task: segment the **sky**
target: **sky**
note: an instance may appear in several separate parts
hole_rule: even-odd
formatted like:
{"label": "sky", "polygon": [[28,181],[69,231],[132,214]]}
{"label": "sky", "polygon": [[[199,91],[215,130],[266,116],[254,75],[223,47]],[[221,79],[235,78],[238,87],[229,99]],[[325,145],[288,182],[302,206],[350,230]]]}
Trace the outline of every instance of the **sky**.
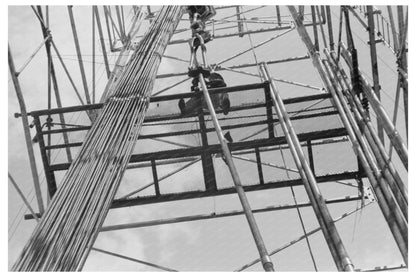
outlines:
{"label": "sky", "polygon": [[[232,217],[102,233],[98,236],[95,247],[183,271],[231,271],[256,258],[257,252],[246,222],[243,216]],[[373,203],[356,216],[350,216],[336,224],[356,268],[368,269],[386,265],[396,266],[402,263],[400,254],[377,206]],[[241,209],[236,194],[110,210],[104,225],[143,221],[195,214],[217,212]],[[8,168],[34,207],[32,183],[21,122],[12,115],[19,110],[13,85],[9,80],[8,87]],[[16,66],[18,69],[42,41],[40,25],[29,6],[8,6],[8,39]],[[268,249],[272,250],[302,235],[299,220],[295,209],[257,214],[256,218]],[[47,68],[45,50],[41,49],[19,77],[28,111],[47,108]],[[50,6],[50,28],[55,42],[82,95],[82,85],[66,6]],[[28,213],[10,183],[8,189],[8,268],[13,264],[34,228],[35,221],[22,220],[22,214]],[[356,165],[349,142],[315,148],[315,168],[322,174],[354,169]],[[214,40],[207,45],[209,63],[217,63],[232,55],[250,47],[250,43],[257,44],[278,34],[271,32],[248,36]],[[294,30],[255,50],[257,61],[263,61],[305,55],[307,51]],[[73,6],[89,86],[91,90],[92,71],[91,6]],[[384,46],[378,44],[379,67],[383,92],[382,101],[387,111],[391,116],[396,83],[394,55]],[[276,269],[280,271],[312,271],[313,267],[304,240],[272,257]],[[308,60],[269,66],[274,77],[322,87],[319,77]],[[153,271],[153,268],[92,251],[85,266],[84,271]],[[168,192],[199,189],[203,186],[201,165],[198,163],[161,183],[162,192]],[[247,193],[252,208],[293,203],[289,188]],[[322,235],[318,232],[310,238],[314,255],[320,271],[334,271],[335,267]],[[150,169],[127,170],[117,195],[120,196],[152,180]],[[351,17],[360,59],[360,67],[371,77],[368,46],[364,45],[368,38],[362,27]],[[79,104],[58,60],[54,59],[63,106],[69,106]],[[324,196],[330,198],[357,194],[356,189],[332,183],[319,185]],[[277,82],[283,98],[315,94],[319,91]],[[255,176],[256,165],[236,160],[243,184],[253,184],[256,180]],[[340,120],[334,119],[320,122],[304,121],[295,126],[298,131],[323,129],[338,125]],[[259,78],[223,71],[228,86],[260,82]],[[222,160],[217,158],[214,163],[220,187],[232,186],[231,177]],[[164,58],[159,70],[159,74],[187,70],[187,63]],[[106,76],[100,55],[97,55],[96,91],[98,99],[106,84]],[[177,103],[170,102],[149,106],[149,115],[177,112]],[[137,142],[135,154],[171,147],[165,144],[145,141]],[[169,46],[165,54],[189,60],[189,47],[185,44]],[[357,207],[355,202],[328,206],[334,218]],[[253,91],[242,97],[230,96],[232,104],[260,101],[262,95]],[[311,208],[303,208],[301,211],[308,231],[318,226]],[[252,51],[223,64],[225,66],[255,62]],[[245,14],[247,18],[274,15],[274,5]],[[154,88],[155,93],[185,77],[156,80]],[[281,165],[283,161],[279,152],[262,153],[262,160]],[[274,169],[265,169],[266,181],[286,177],[285,171]],[[79,113],[67,119],[70,124],[89,124],[86,116]],[[170,131],[177,127],[163,126],[159,127],[143,127],[142,133]],[[189,80],[164,94],[187,92],[190,85]],[[192,135],[176,140],[191,145],[199,145],[199,139]],[[248,128],[231,133],[238,140],[256,130]],[[303,188],[295,187],[298,202],[308,201]],[[332,8],[335,35],[338,27],[339,8]],[[63,153],[57,151],[51,155],[56,163],[66,161]],[[34,144],[38,171],[43,172],[38,146]],[[181,165],[158,167],[160,176]],[[401,111],[398,121],[398,130],[404,135],[404,122]],[[284,150],[285,159],[289,167],[295,167],[288,151]],[[219,10],[216,19],[231,15],[231,11]],[[70,137],[71,141],[82,141],[85,132]],[[118,53],[110,53],[110,64],[114,64]],[[288,10],[282,7],[283,20],[288,20]],[[247,270],[262,271],[262,266],[258,264]],[[187,28],[188,21],[183,20],[179,28]],[[41,173],[42,189],[46,194],[46,186]],[[210,144],[217,141],[213,133],[209,138]],[[147,29],[148,23],[144,21],[140,33]],[[126,17],[131,16],[129,7],[125,7]],[[217,32],[234,32],[236,27]],[[258,73],[254,67],[243,71]],[[179,38],[186,38],[191,34],[184,32]],[[193,123],[182,128],[197,128]],[[152,194],[150,189],[144,191],[142,195]],[[260,28],[253,24],[249,24],[249,28]],[[289,178],[297,178],[296,174],[291,173]],[[100,6],[101,18],[104,24],[102,10]],[[264,28],[271,24],[259,24]],[[229,115],[244,115],[240,112]],[[57,174],[58,183],[61,175]]]}

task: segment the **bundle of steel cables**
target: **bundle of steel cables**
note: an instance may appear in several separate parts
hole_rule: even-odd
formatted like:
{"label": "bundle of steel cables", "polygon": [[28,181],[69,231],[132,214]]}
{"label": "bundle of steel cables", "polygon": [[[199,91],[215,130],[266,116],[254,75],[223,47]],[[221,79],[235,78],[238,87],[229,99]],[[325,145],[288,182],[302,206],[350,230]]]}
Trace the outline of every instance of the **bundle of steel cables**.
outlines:
{"label": "bundle of steel cables", "polygon": [[137,47],[124,73],[120,78],[118,82],[88,134],[76,158],[70,166],[48,208],[13,267],[12,271],[73,271],[82,269],[83,265],[103,223],[122,178],[135,145],[145,116],[157,71],[163,54],[172,35],[183,13],[182,6],[163,6],[151,26]]}

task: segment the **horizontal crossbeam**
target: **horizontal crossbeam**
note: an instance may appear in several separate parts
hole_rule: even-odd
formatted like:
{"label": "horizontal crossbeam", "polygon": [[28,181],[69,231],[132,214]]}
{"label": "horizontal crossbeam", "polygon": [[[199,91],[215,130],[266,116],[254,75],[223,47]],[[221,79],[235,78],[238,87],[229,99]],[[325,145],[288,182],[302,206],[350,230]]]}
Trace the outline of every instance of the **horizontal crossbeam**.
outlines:
{"label": "horizontal crossbeam", "polygon": [[[183,149],[178,149],[155,152],[140,154],[133,154],[130,159],[130,163],[134,163],[155,160],[168,159],[184,157],[194,157],[199,156],[203,153],[214,154],[223,153],[219,144],[216,144],[205,147],[200,146]],[[263,147],[286,144],[286,140],[284,136],[281,137],[262,139],[240,142],[230,143],[229,146],[231,151],[235,151],[255,148],[258,147]],[[348,135],[345,128],[336,128],[338,129],[333,129],[299,134],[298,137],[300,142],[310,140],[324,139]],[[52,171],[68,170],[70,163],[62,163],[49,166]]]}
{"label": "horizontal crossbeam", "polygon": [[[160,133],[143,135],[139,135],[138,139],[151,139],[163,137],[181,136],[184,135],[197,134],[202,131],[199,129],[193,129],[181,131]],[[274,123],[278,123],[279,121],[277,118],[272,120],[264,120],[252,122],[238,124],[226,125],[223,126],[223,130],[229,130],[233,129],[250,127],[255,126],[266,124],[271,122]],[[321,112],[310,114],[304,115],[300,115],[292,117],[291,120],[296,120],[305,119],[328,116],[338,114],[338,111],[329,111],[325,112]],[[82,142],[74,142],[76,143],[63,144],[59,144],[45,147],[46,150],[66,148],[67,147],[78,147],[82,145]],[[207,133],[211,132],[215,132],[215,128],[208,128],[204,131]],[[86,130],[86,127],[79,127],[79,130]],[[57,132],[62,129],[52,130]],[[49,133],[51,132],[46,131],[42,134]]]}
{"label": "horizontal crossbeam", "polygon": [[[114,200],[111,208],[119,208],[158,203],[163,202],[183,200],[232,194],[236,192],[234,187],[230,187],[228,188],[221,189],[214,191],[191,191],[178,193],[174,193],[150,196]],[[301,179],[293,179],[290,180],[270,182],[262,184],[250,185],[244,186],[245,192],[249,192],[262,190],[284,188],[292,186],[299,186],[303,184]],[[320,183],[355,179],[358,178],[364,178],[365,176],[361,173],[357,171],[349,171],[351,172],[346,172],[321,176],[317,176],[316,180]],[[282,205],[284,206],[265,207],[267,208],[257,210],[253,210],[253,212],[258,212],[296,208],[292,205]],[[327,200],[329,204],[351,201],[357,201],[361,199],[356,197],[348,197],[344,198],[340,198]],[[207,219],[211,218],[238,215],[238,213],[234,211],[227,215],[214,214],[199,216],[202,219]],[[199,220],[200,218],[184,217],[176,222]],[[32,214],[26,214],[24,218],[27,219],[33,219]],[[297,204],[301,207],[305,207],[309,206],[309,202],[302,204]],[[137,226],[141,227],[152,226],[150,225],[146,225],[147,223],[143,226]],[[109,229],[104,231],[110,231]]]}
{"label": "horizontal crossbeam", "polygon": [[[149,204],[172,201],[191,199],[198,198],[232,194],[236,192],[234,187],[227,188],[221,189],[214,191],[193,191],[177,193],[163,194],[159,196],[145,196],[127,199],[117,199],[113,201],[111,208],[118,208]],[[291,180],[277,181],[260,184],[244,186],[244,190],[247,192],[287,187],[303,185],[302,179],[293,179]],[[358,177],[365,177],[357,171],[349,171],[351,172],[346,172],[321,176],[316,176],[316,181],[320,183],[354,179]]]}

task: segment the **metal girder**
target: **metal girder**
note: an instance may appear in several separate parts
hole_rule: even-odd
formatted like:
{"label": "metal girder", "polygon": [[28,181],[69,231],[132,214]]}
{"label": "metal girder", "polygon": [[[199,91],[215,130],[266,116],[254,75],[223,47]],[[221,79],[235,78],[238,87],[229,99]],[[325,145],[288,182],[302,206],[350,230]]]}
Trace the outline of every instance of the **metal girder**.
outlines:
{"label": "metal girder", "polygon": [[[193,158],[194,159],[205,155],[208,162],[203,167],[207,174],[214,171],[209,169],[209,156],[216,154],[220,154],[221,150],[220,145],[211,145],[205,144],[203,146],[141,154],[131,156],[130,165],[145,162],[151,164],[154,173],[156,170],[156,166],[160,164],[165,160]],[[268,113],[267,120],[237,124],[227,125],[223,126],[223,129],[232,129],[263,124],[269,126],[269,133],[270,137],[266,139],[230,143],[230,148],[235,154],[235,151],[247,151],[259,149],[259,153],[266,148],[286,144],[284,137],[273,138],[273,130],[270,128],[271,124],[276,124],[278,121],[270,111],[265,103],[254,103],[250,105],[233,106],[230,110],[244,110],[256,108],[265,108]],[[39,139],[43,138],[43,136],[63,132],[59,130],[41,130],[40,116],[49,116],[52,114],[61,114],[80,111],[101,109],[105,105],[100,103],[82,106],[76,106],[56,109],[35,111],[30,113],[35,119]],[[216,89],[211,89],[209,94],[228,93],[236,93],[248,90],[257,89],[261,89],[264,93],[268,94],[268,82],[264,82]],[[325,139],[343,136],[347,133],[343,128],[306,133],[298,135],[301,141]],[[52,196],[56,188],[56,183],[54,177],[54,171],[67,170],[71,163],[58,164],[50,165],[47,160],[43,160],[49,188]],[[183,135],[194,133],[206,134],[215,130],[212,128],[204,128],[196,130],[189,130],[155,134],[143,135],[138,139],[150,139],[156,137]],[[178,94],[155,96],[150,98],[150,102],[155,103],[163,101],[169,101],[186,98],[202,96],[201,92],[191,92]],[[330,94],[314,94],[300,97],[285,99],[284,104],[301,103],[307,101],[317,101],[330,98]],[[292,114],[292,120],[315,117],[321,117],[327,115],[334,115],[338,112],[325,109],[302,115]],[[183,116],[179,114],[159,116],[145,118],[144,122],[153,122],[199,116],[199,114]],[[76,147],[82,145],[82,142],[74,142],[66,144],[46,146],[40,142],[41,152],[64,147]],[[66,130],[70,132],[88,130],[91,126],[70,126]],[[211,184],[208,181],[206,189],[215,193],[217,190],[215,182]],[[208,175],[203,179],[210,179]]]}
{"label": "metal girder", "polygon": [[[371,65],[372,70],[373,84],[373,89],[375,93],[380,101],[380,94],[381,86],[380,88],[379,78],[377,58],[377,54],[375,36],[374,15],[373,10],[373,6],[369,5],[368,7],[367,5],[368,23],[369,42],[370,48]],[[377,123],[378,135],[383,145],[384,145],[384,135],[383,128],[381,120],[377,117]]]}
{"label": "metal girder", "polygon": [[[228,188],[220,189],[216,191],[192,191],[177,193],[162,194],[159,196],[155,195],[124,199],[118,199],[114,200],[111,209],[159,203],[166,202],[192,199],[199,198],[225,195],[234,194],[236,189],[233,186]],[[281,181],[277,181],[244,186],[244,190],[248,192],[272,189],[286,188],[292,186],[301,186],[303,184],[301,179],[291,179],[293,180]],[[318,183],[332,182],[360,178],[365,178],[365,174],[358,171],[350,171],[346,172],[319,176],[315,177]],[[340,198],[327,200],[327,204],[351,201],[357,201],[362,199],[359,197],[349,197],[345,198]],[[269,210],[280,210],[294,208],[296,206],[285,205],[281,206],[277,206]],[[27,220],[34,218],[31,214],[27,214],[23,217]],[[222,217],[221,215],[211,215],[205,217],[209,218]],[[304,204],[300,203],[299,207],[305,207],[309,206],[309,202]],[[235,214],[225,215],[223,216],[230,216]],[[262,212],[260,211],[252,210],[255,212]],[[36,215],[39,217],[42,215],[38,214]]]}
{"label": "metal girder", "polygon": [[[155,160],[159,160],[175,158],[200,156],[203,153],[216,154],[221,153],[221,148],[219,144],[216,144],[205,147],[200,146],[184,149],[178,149],[140,154],[133,154],[130,159],[130,163],[134,163]],[[249,141],[229,143],[230,149],[232,151],[236,151],[250,149],[258,147],[263,147],[286,144],[286,140],[284,136],[276,137],[277,138],[260,139]],[[309,140],[325,139],[347,135],[345,128],[338,128],[336,129],[332,129],[321,131],[311,132],[298,134],[299,140],[301,142]],[[53,171],[67,170],[71,163],[62,163],[60,164],[51,165],[50,168]]]}
{"label": "metal girder", "polygon": [[[208,197],[231,194],[235,193],[235,187],[230,187],[228,188],[220,189],[216,191],[192,191],[177,193],[162,194],[161,196],[145,196],[127,199],[117,199],[113,201],[111,208],[119,208],[126,207],[149,204],[172,201],[191,199],[197,198]],[[301,179],[294,179],[282,181],[268,182],[262,185],[260,184],[244,186],[244,190],[247,192],[287,187],[294,186],[300,186],[304,184]],[[316,177],[317,182],[322,183],[342,180],[355,179],[359,173],[358,171],[350,171],[341,173],[326,175]]]}
{"label": "metal girder", "polygon": [[[37,116],[50,115],[57,114],[82,111],[94,109],[100,109],[105,105],[102,103],[98,103],[96,104],[85,105],[79,106],[72,106],[60,108],[47,109],[32,111],[26,115]],[[221,88],[209,89],[211,95],[225,92],[230,93],[235,93],[242,92],[247,90],[260,89],[265,89],[268,85],[268,82],[263,83],[250,84]],[[155,96],[150,98],[150,103],[165,101],[178,100],[182,98],[190,98],[195,96],[202,95],[200,92],[185,92],[187,93],[182,93],[167,95]],[[329,93],[320,93],[316,94],[304,96],[285,99],[283,100],[285,104],[290,104],[313,100],[322,99],[326,99],[331,97]],[[148,118],[146,122],[151,122],[150,117],[146,117]]]}
{"label": "metal girder", "polygon": [[[186,157],[188,158],[181,158],[162,160],[156,161],[156,165],[165,165],[183,162],[188,162],[193,161],[196,159],[191,157]],[[331,138],[330,139],[326,139],[312,143],[313,146],[318,145],[322,145],[334,143],[339,143],[346,142],[349,140],[345,137],[335,139]],[[279,146],[275,146],[265,147],[261,148],[261,152],[265,152],[279,150],[280,148],[283,149],[288,149],[288,146],[283,146],[277,145]],[[150,167],[152,163],[148,162],[143,162],[139,163],[134,163],[130,164],[127,168],[137,168]],[[250,150],[245,150],[239,151],[233,154],[234,155],[240,155],[251,154],[255,153],[255,149],[248,149]],[[308,145],[304,142],[300,144],[302,147],[306,147]]]}
{"label": "metal girder", "polygon": [[[105,105],[102,103],[98,103],[96,104],[92,104],[80,106],[73,106],[61,108],[50,109],[46,109],[34,111],[27,113],[28,115],[35,116],[50,115],[64,113],[81,111],[93,109],[100,109]],[[209,89],[210,94],[215,94],[227,92],[228,93],[236,92],[240,92],[248,90],[259,89],[263,89],[268,85],[264,83],[257,83],[253,84],[249,84],[230,87],[222,88]],[[150,103],[157,102],[174,100],[178,100],[182,98],[189,98],[200,95],[202,96],[202,92],[187,92],[183,93],[168,95],[150,97]],[[302,101],[306,101],[307,98],[300,98],[292,98],[291,101],[296,101],[300,102]],[[317,97],[316,95],[312,97]]]}
{"label": "metal girder", "polygon": [[[216,181],[214,165],[212,156],[206,152],[201,152],[201,159],[203,175],[204,177],[205,187],[207,191],[213,191],[217,190],[217,186]],[[198,120],[200,129],[196,131],[200,134],[201,141],[203,147],[208,147],[209,143],[208,142],[207,129],[204,115],[203,110],[203,101],[202,96],[198,99],[199,101],[199,111]]]}
{"label": "metal girder", "polygon": [[[37,139],[41,150],[41,156],[44,168],[45,176],[47,182],[48,188],[48,194],[51,199],[55,193],[57,189],[56,182],[53,170],[51,170],[48,158],[46,154],[46,149],[43,136],[41,134],[40,136],[36,136]],[[37,133],[41,133],[41,127],[40,122],[38,117],[34,117],[34,123]]]}
{"label": "metal girder", "polygon": [[[70,112],[82,111],[88,107],[82,106],[75,106],[61,109],[51,109],[50,111],[44,110],[31,112],[32,117],[38,117],[41,115]],[[318,94],[304,97],[294,98],[284,100],[284,103],[288,104],[302,102],[303,100],[306,101],[324,99],[328,99],[330,94]],[[183,116],[175,114],[163,116],[151,117],[145,118],[144,123],[148,123],[162,121],[166,120],[179,119],[189,117],[193,117],[196,115]],[[77,126],[75,127],[71,127],[64,130],[58,129],[43,131],[40,134],[44,135],[49,134],[55,134],[65,132],[71,132],[89,130],[92,126]],[[246,104],[239,106],[230,107],[230,111],[235,111],[251,109],[266,107],[267,105],[263,103],[256,103],[252,104]],[[299,119],[312,117],[317,116],[324,116],[334,114],[330,111],[328,112],[323,112],[319,114],[306,115],[298,116],[292,116],[291,119]],[[103,104],[95,104],[93,105],[88,105],[92,107],[90,108],[97,109],[102,108]],[[279,120],[273,119],[273,122],[277,122]],[[268,123],[267,121],[262,123]],[[78,144],[73,146],[79,146]],[[269,121],[272,120],[270,117]]]}
{"label": "metal girder", "polygon": [[[168,137],[186,135],[202,133],[204,134],[216,131],[214,128],[205,128],[181,131],[160,133],[144,135],[141,135],[137,138],[140,140],[147,139],[151,139],[163,137]],[[275,137],[272,131],[273,124],[279,123],[279,119],[274,119],[270,117],[266,120],[257,121],[253,122],[237,124],[228,125],[224,125],[223,128],[224,130],[228,130],[249,127],[261,125],[266,124],[272,127],[268,127],[269,131],[269,137]],[[305,115],[293,116],[290,120],[296,120],[313,118],[320,117],[329,116],[338,114],[338,111],[329,111],[327,112],[321,112]],[[58,144],[50,146],[45,147],[46,150],[66,148],[67,147],[78,147],[82,145],[82,142],[73,142],[75,143],[62,144]],[[82,126],[84,127],[79,127],[76,131],[82,130],[86,130],[86,127]],[[43,134],[50,134],[49,130],[42,133]]]}

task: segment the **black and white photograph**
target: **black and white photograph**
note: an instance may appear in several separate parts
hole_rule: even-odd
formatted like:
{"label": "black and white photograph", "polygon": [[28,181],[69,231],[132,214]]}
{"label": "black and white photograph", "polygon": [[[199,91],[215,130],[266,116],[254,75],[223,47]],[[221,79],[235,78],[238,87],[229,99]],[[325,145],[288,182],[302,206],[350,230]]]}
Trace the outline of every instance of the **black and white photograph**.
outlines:
{"label": "black and white photograph", "polygon": [[364,5],[335,2],[245,1],[143,2],[81,2],[9,1],[4,7],[8,44],[7,95],[7,159],[3,168],[8,170],[7,184],[4,188],[4,212],[7,223],[6,272],[195,272],[252,272],[357,272],[410,273],[408,225],[409,212],[408,203],[410,122],[408,80],[410,27],[409,4],[390,1],[364,1]]}

